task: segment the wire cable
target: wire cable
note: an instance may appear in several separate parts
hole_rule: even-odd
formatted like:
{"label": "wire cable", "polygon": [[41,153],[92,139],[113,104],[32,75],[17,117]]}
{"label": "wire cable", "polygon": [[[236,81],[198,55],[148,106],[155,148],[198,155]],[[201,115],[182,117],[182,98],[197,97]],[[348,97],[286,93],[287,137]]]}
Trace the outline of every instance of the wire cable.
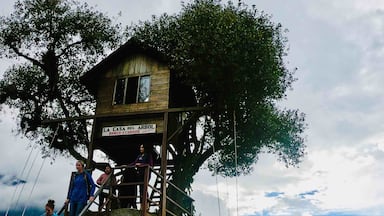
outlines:
{"label": "wire cable", "polygon": [[[22,215],[23,216],[24,216],[25,213],[29,203],[34,190],[37,183],[43,167],[48,156],[46,155],[43,160],[40,167],[36,177],[32,188],[26,203],[23,210]],[[55,132],[53,137],[50,143],[49,147],[51,147],[57,135],[59,127],[59,125],[58,125]]]}
{"label": "wire cable", "polygon": [[[39,153],[37,150],[36,153],[31,165],[28,171],[27,175],[25,179],[26,182],[28,182],[31,171],[34,166],[35,163],[38,155],[39,155]],[[21,197],[21,196],[25,187],[26,183],[24,183],[19,193],[16,203],[15,202],[15,206],[16,208],[19,202]]]}
{"label": "wire cable", "polygon": [[23,216],[24,216],[26,210],[30,199],[31,199],[31,197],[36,185],[42,169],[44,165],[45,161],[48,156],[45,156],[39,170],[34,182],[34,183],[28,198],[23,210],[22,215]]}
{"label": "wire cable", "polygon": [[[5,214],[5,216],[8,216],[9,211],[12,206],[12,204],[14,200],[16,194],[20,184],[17,184],[16,186],[13,194]],[[20,179],[22,179],[22,177],[28,164],[33,151],[33,148],[31,148],[31,150],[26,160],[23,168],[19,176]]]}

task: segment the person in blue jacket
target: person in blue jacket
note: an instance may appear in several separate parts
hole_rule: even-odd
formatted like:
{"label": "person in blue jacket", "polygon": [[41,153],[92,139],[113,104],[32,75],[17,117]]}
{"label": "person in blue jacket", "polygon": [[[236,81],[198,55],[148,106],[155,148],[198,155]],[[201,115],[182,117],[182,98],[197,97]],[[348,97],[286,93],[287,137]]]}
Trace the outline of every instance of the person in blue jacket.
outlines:
{"label": "person in blue jacket", "polygon": [[96,186],[90,174],[84,170],[85,166],[83,161],[76,161],[76,169],[77,171],[72,174],[70,186],[66,202],[70,204],[70,216],[78,216],[82,210],[86,205],[88,201],[92,202],[94,199],[94,194]]}

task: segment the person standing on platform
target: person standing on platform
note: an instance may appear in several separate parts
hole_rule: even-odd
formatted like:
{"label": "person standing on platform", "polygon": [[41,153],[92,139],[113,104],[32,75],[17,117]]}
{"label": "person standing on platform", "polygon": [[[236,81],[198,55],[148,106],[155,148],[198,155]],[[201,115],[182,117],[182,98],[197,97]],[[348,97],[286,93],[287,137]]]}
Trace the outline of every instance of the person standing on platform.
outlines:
{"label": "person standing on platform", "polygon": [[[105,168],[105,169],[104,173],[100,175],[101,176],[97,179],[96,183],[101,186],[104,184],[102,191],[99,196],[99,212],[101,211],[104,204],[104,199],[108,198],[109,195],[111,191],[109,190],[112,190],[112,194],[114,193],[113,188],[114,187],[116,183],[116,179],[114,175],[113,176],[113,171],[110,165],[108,163]],[[108,179],[109,175],[111,177]]]}
{"label": "person standing on platform", "polygon": [[[148,153],[145,148],[143,144],[141,144],[140,147],[140,153],[132,164],[133,165],[135,165],[137,169],[137,180],[145,183],[145,178],[144,180],[145,175],[145,171],[148,166],[153,166],[153,160],[151,154]],[[143,204],[143,200],[144,194],[143,196],[144,190],[144,184],[139,184],[140,201],[142,205]],[[150,175],[149,175],[147,180],[149,181],[150,179]],[[145,195],[148,196],[148,195],[149,194]]]}
{"label": "person standing on platform", "polygon": [[85,165],[83,161],[76,161],[76,168],[77,172],[73,172],[72,174],[70,186],[66,202],[70,204],[70,216],[78,216],[83,209],[87,205],[87,201],[93,202],[94,198],[94,194],[96,186],[90,174],[85,171]]}

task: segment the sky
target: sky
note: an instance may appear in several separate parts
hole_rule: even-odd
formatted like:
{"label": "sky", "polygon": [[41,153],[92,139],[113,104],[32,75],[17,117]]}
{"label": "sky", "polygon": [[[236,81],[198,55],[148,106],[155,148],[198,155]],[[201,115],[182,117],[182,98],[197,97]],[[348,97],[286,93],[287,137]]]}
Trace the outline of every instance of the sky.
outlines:
{"label": "sky", "polygon": [[[195,199],[196,215],[251,216],[315,215],[322,216],[374,216],[384,215],[384,188],[382,184],[384,177],[384,113],[382,109],[384,105],[384,1],[376,0],[249,0],[245,2],[249,5],[255,4],[258,9],[272,15],[272,20],[280,23],[289,30],[286,34],[290,50],[286,59],[288,68],[298,68],[295,76],[299,79],[294,84],[285,101],[280,102],[282,107],[298,109],[306,114],[306,120],[308,127],[305,132],[307,149],[305,157],[299,167],[287,168],[272,155],[262,154],[251,175],[237,178],[225,178],[212,176],[205,168],[196,175],[191,196]],[[27,206],[43,206],[48,198],[55,198],[58,204],[63,202],[69,179],[69,174],[74,168],[75,159],[58,156],[55,161],[47,158],[42,167],[42,171],[35,188],[31,193],[36,174],[44,161],[32,142],[13,132],[16,127],[13,111],[3,109],[0,116],[0,212],[8,208],[10,199],[16,190],[24,189],[17,206],[14,198],[12,208],[23,208],[26,200],[32,200]],[[148,19],[154,14],[168,13],[172,14],[181,10],[180,2],[175,0],[140,0],[135,1],[115,0],[87,0],[88,3],[114,17],[121,11],[122,15],[118,21],[125,25]],[[14,1],[1,0],[0,15],[7,15],[11,12]],[[0,58],[0,76],[13,61]],[[17,179],[28,181],[17,185]],[[34,167],[28,176],[29,167]]]}

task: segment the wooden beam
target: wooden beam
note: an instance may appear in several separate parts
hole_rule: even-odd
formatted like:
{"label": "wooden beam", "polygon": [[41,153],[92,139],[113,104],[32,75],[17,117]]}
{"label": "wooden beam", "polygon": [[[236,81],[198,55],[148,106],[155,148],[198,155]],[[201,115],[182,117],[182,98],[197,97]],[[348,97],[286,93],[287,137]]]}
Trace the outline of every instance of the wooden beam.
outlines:
{"label": "wooden beam", "polygon": [[206,108],[200,107],[187,107],[183,108],[172,108],[160,110],[143,111],[133,112],[117,113],[101,114],[93,115],[79,116],[64,118],[43,120],[42,123],[43,125],[46,124],[62,122],[71,121],[75,121],[87,119],[96,119],[114,117],[118,117],[133,116],[137,115],[156,114],[162,114],[166,112],[168,113],[181,112],[194,111],[203,110]]}
{"label": "wooden beam", "polygon": [[191,124],[195,117],[196,113],[194,113],[187,121],[176,129],[168,138],[168,142],[170,142],[176,135],[180,133],[184,130],[186,129],[184,128]]}

